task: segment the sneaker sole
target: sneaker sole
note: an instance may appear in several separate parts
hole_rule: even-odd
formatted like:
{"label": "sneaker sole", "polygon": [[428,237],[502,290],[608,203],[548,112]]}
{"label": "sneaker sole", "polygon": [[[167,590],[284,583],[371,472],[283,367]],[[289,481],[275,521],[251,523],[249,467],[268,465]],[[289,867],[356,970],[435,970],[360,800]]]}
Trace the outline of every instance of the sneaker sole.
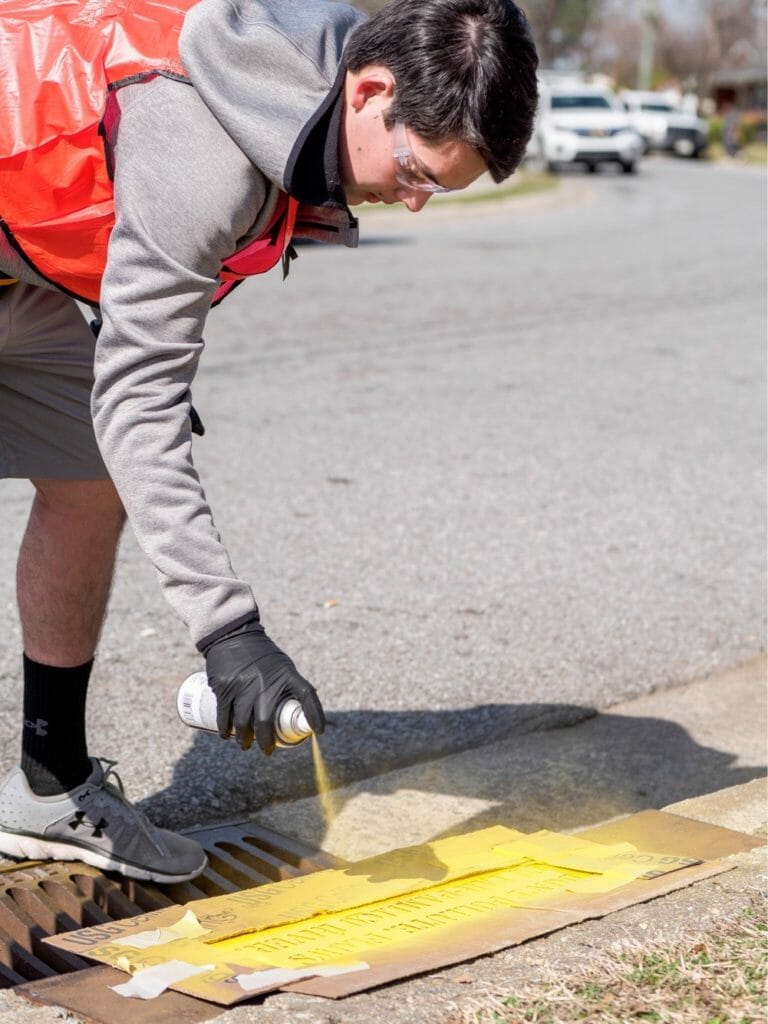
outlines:
{"label": "sneaker sole", "polygon": [[127,877],[148,881],[164,883],[173,883],[191,880],[198,876],[207,867],[207,856],[201,866],[193,871],[180,874],[172,874],[140,867],[84,847],[0,830],[0,851],[9,856],[30,860],[51,860],[80,861],[97,868],[108,871],[115,871]]}

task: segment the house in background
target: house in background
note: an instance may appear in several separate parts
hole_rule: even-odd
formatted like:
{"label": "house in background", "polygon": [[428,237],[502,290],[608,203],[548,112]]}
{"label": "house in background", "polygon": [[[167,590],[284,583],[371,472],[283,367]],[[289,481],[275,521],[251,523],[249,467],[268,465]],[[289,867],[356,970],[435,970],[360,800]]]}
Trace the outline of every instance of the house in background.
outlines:
{"label": "house in background", "polygon": [[768,63],[765,50],[760,51],[755,47],[747,45],[737,53],[732,54],[733,64],[730,68],[714,71],[709,77],[709,93],[717,112],[722,113],[734,107],[740,114],[743,121],[754,126],[754,136],[756,140],[766,142],[766,122],[768,107]]}

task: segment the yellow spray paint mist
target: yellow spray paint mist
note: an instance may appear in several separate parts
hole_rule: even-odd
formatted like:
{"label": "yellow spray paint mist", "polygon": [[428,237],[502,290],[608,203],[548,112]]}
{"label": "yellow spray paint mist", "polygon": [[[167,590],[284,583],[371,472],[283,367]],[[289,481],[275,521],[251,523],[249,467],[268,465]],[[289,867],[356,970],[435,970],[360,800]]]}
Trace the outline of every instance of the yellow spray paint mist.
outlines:
{"label": "yellow spray paint mist", "polygon": [[311,738],[317,789],[323,811],[323,815],[326,826],[330,825],[336,814],[336,810],[330,778],[322,754],[317,736],[313,733]]}

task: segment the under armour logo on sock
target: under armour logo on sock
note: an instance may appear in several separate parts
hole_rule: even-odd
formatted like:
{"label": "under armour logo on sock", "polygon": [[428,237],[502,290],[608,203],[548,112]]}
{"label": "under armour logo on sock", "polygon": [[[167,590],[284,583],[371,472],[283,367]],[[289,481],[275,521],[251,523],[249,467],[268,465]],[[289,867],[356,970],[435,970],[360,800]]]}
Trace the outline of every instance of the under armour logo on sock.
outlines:
{"label": "under armour logo on sock", "polygon": [[44,736],[48,735],[46,727],[49,725],[48,721],[39,718],[34,722],[24,719],[24,726],[34,730],[37,736]]}
{"label": "under armour logo on sock", "polygon": [[102,830],[108,826],[108,821],[102,817],[95,824],[87,818],[85,812],[79,811],[75,813],[74,818],[69,821],[69,827],[73,830],[77,830],[80,826],[92,828],[92,838],[101,838],[103,834]]}

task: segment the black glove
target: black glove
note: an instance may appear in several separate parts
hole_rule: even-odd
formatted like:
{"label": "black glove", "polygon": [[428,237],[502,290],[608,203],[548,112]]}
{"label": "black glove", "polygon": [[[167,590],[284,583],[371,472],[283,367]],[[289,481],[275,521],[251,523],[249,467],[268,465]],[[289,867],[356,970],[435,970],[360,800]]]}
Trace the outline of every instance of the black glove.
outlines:
{"label": "black glove", "polygon": [[291,659],[268,637],[262,625],[253,619],[213,642],[204,650],[208,681],[217,698],[217,727],[222,738],[230,737],[233,730],[241,748],[246,751],[255,739],[264,754],[271,754],[276,744],[274,721],[276,709],[285,699],[293,697],[300,702],[309,725],[314,733],[321,734],[325,727],[325,714],[314,687],[300,675]]}

